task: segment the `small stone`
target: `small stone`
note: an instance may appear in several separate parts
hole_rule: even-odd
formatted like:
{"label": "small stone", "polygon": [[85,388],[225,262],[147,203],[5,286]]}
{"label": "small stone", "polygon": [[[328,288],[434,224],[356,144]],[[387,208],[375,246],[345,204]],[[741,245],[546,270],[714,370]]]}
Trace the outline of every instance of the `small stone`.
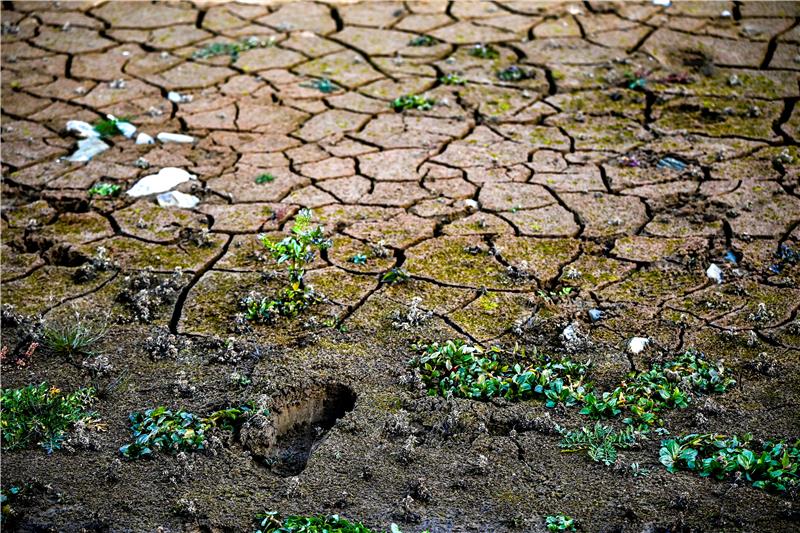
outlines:
{"label": "small stone", "polygon": [[722,271],[716,264],[712,263],[708,268],[706,272],[707,277],[712,280],[719,284],[723,283],[723,278]]}
{"label": "small stone", "polygon": [[603,311],[602,311],[598,309],[591,309],[587,312],[591,322],[596,322],[602,319],[603,315],[604,315]]}
{"label": "small stone", "polygon": [[634,337],[629,340],[628,345],[628,349],[631,353],[635,355],[640,353],[650,344],[650,340],[648,338],[640,337]]}

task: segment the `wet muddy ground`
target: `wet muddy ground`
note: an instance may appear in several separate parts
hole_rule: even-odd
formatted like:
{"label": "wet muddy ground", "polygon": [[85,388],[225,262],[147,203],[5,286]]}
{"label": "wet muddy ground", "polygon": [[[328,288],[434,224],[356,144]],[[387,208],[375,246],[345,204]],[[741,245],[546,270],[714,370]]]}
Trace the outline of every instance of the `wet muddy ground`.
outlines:
{"label": "wet muddy ground", "polygon": [[[675,2],[666,8],[649,2],[401,2],[246,4],[3,1],[2,6],[2,304],[3,388],[45,381],[65,391],[89,385],[110,389],[93,405],[103,425],[70,436],[62,449],[49,455],[39,448],[2,453],[2,485],[30,484],[8,527],[26,531],[250,531],[255,513],[339,514],[383,531],[395,521],[404,531],[544,531],[544,516],[562,513],[576,517],[580,531],[798,531],[799,502],[739,483],[668,472],[658,463],[659,437],[622,452],[615,468],[591,462],[584,454],[561,452],[555,424],[573,429],[589,422],[573,408],[547,409],[542,402],[475,401],[427,396],[407,365],[415,343],[459,338],[484,345],[521,346],[592,361],[591,379],[606,387],[662,358],[694,347],[732,370],[736,388],[665,415],[669,432],[753,433],[759,439],[797,439],[800,434],[800,215],[799,2]],[[314,260],[306,278],[326,299],[301,316],[260,325],[242,318],[241,300],[253,291],[266,295],[281,288],[281,268],[268,258],[256,235],[281,237],[301,207],[312,208],[334,245]],[[247,402],[270,409],[235,432],[212,434],[206,451],[128,461],[116,451],[130,440],[128,414],[161,405],[202,413]],[[191,135],[195,142],[142,144],[115,134],[89,162],[69,162],[80,140],[65,128],[70,119],[96,123],[108,114],[124,118],[152,138],[161,132]],[[74,321],[77,313],[85,323],[107,325],[108,332],[91,357],[66,362],[42,346],[24,356],[44,326]],[[176,188],[200,200],[193,209],[159,206],[154,195],[133,198],[125,193],[140,179],[172,166],[197,176]],[[435,100],[430,109],[395,112],[390,102],[409,93]],[[120,185],[119,197],[86,194],[98,182]],[[404,283],[381,282],[383,274],[396,266],[411,275]],[[214,43],[239,43],[240,52],[213,55]],[[650,339],[642,352],[629,353],[633,336]],[[501,79],[498,73],[515,64],[522,79]],[[478,58],[474,46],[484,44],[497,51]],[[410,44],[422,34],[433,37],[426,47]],[[650,473],[631,477],[632,461]],[[442,82],[451,73],[464,84]]]}

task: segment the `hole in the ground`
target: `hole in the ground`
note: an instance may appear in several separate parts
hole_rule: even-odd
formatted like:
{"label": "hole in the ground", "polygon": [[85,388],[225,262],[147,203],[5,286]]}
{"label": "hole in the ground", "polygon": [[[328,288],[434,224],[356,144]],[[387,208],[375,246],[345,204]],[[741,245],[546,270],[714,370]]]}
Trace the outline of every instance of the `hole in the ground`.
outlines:
{"label": "hole in the ground", "polygon": [[266,417],[260,416],[253,417],[242,429],[241,436],[242,443],[264,464],[279,476],[286,477],[297,475],[303,471],[311,455],[337,421],[354,408],[357,396],[349,387],[339,384],[330,384],[319,388],[303,389],[281,398]]}

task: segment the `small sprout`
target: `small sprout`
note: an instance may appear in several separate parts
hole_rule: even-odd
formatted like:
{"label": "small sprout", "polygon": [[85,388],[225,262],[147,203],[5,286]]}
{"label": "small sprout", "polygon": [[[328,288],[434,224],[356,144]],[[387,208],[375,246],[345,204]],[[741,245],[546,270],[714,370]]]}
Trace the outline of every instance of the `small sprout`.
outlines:
{"label": "small sprout", "polygon": [[575,520],[568,516],[564,515],[546,516],[546,527],[549,532],[572,532],[576,531],[575,526]]}
{"label": "small sprout", "polygon": [[440,78],[440,82],[445,85],[466,85],[467,80],[461,76],[456,74],[450,73]]}
{"label": "small sprout", "polygon": [[196,59],[204,59],[224,55],[229,55],[232,61],[238,60],[239,53],[245,51],[256,48],[272,46],[275,40],[262,41],[255,37],[251,37],[235,43],[222,43],[218,42],[212,43],[194,52],[192,57]]}
{"label": "small sprout", "polygon": [[121,186],[116,184],[101,183],[97,183],[89,189],[87,193],[89,197],[95,196],[112,197],[118,196],[121,190]]}
{"label": "small sprout", "polygon": [[94,345],[104,338],[106,334],[106,327],[102,325],[87,324],[79,318],[75,322],[46,325],[43,329],[43,339],[45,346],[58,355],[62,355],[71,360],[78,355],[94,355],[91,349]]}
{"label": "small sprout", "polygon": [[437,45],[440,42],[435,38],[428,35],[422,35],[414,38],[409,42],[409,46],[422,47],[428,47]]}
{"label": "small sprout", "polygon": [[559,431],[563,436],[560,446],[565,452],[585,451],[592,460],[609,466],[615,463],[617,458],[617,449],[625,449],[636,445],[639,433],[629,426],[620,431],[597,422],[593,428],[582,427],[574,431],[567,431],[559,427]]}
{"label": "small sprout", "polygon": [[356,254],[349,259],[350,262],[357,265],[365,265],[367,261],[367,256],[364,254]]}
{"label": "small sprout", "polygon": [[325,77],[320,79],[316,79],[300,85],[304,87],[316,89],[325,94],[330,94],[341,89],[335,84]]}
{"label": "small sprout", "polygon": [[103,119],[93,124],[93,128],[101,138],[107,138],[122,132],[120,129],[119,124],[129,124],[129,120],[126,116],[121,118],[111,118]]}
{"label": "small sprout", "polygon": [[497,59],[499,56],[499,52],[493,47],[489,44],[476,44],[470,48],[469,53],[471,56],[480,58],[485,59]]}
{"label": "small sprout", "polygon": [[405,111],[409,109],[426,110],[430,110],[436,102],[434,100],[420,95],[405,95],[395,99],[391,103],[391,107],[397,112]]}
{"label": "small sprout", "polygon": [[500,80],[510,82],[522,81],[523,80],[535,78],[535,72],[524,70],[515,65],[513,65],[497,72],[497,75]]}
{"label": "small sprout", "polygon": [[260,185],[263,184],[273,182],[276,178],[273,174],[269,173],[263,173],[261,174],[255,178],[255,183]]}
{"label": "small sprout", "polygon": [[387,272],[382,276],[381,281],[388,284],[392,284],[399,283],[407,281],[410,277],[409,273],[404,269],[395,267]]}
{"label": "small sprout", "polygon": [[282,517],[274,511],[257,514],[256,519],[257,524],[255,533],[372,533],[376,533],[360,523],[351,522],[336,515],[326,516],[292,516]]}
{"label": "small sprout", "polygon": [[650,471],[649,469],[641,467],[638,462],[634,462],[630,464],[631,474],[634,477],[644,477],[648,475]]}

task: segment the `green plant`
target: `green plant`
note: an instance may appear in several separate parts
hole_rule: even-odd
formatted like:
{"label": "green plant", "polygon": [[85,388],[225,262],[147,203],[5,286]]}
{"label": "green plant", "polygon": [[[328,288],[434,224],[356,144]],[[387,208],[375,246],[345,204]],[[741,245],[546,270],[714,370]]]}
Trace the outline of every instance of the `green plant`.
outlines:
{"label": "green plant", "polygon": [[420,95],[405,95],[397,98],[391,102],[391,107],[397,112],[404,111],[409,109],[426,110],[430,110],[436,102],[434,100]]}
{"label": "green plant", "polygon": [[428,47],[437,45],[440,42],[435,38],[428,35],[420,35],[410,40],[409,43],[410,46],[421,47]]}
{"label": "green plant", "polygon": [[494,347],[487,350],[456,340],[449,340],[442,344],[436,343],[414,347],[420,352],[409,363],[420,375],[429,395],[454,396],[482,400],[499,397],[517,401],[533,398],[543,398],[549,408],[559,403],[574,405],[584,396],[586,388],[582,380],[588,366],[565,359],[552,360],[535,351],[530,359],[523,348],[509,351]]}
{"label": "green plant", "polygon": [[671,473],[681,469],[695,472],[703,477],[713,477],[719,480],[740,477],[751,483],[754,487],[768,491],[781,493],[788,492],[795,493],[800,487],[800,439],[791,444],[783,441],[775,442],[768,441],[754,442],[750,433],[741,437],[712,434],[691,434],[673,439],[663,440],[660,452],[660,461]]}
{"label": "green plant", "polygon": [[39,444],[49,453],[60,448],[66,434],[76,423],[94,420],[95,414],[86,410],[94,401],[94,390],[90,388],[79,389],[70,394],[63,394],[58,388],[50,386],[45,382],[38,385],[30,385],[17,389],[3,389],[0,401],[0,426],[3,450],[12,450],[24,448],[32,444]]}
{"label": "green plant", "polygon": [[255,183],[260,185],[261,184],[269,183],[274,181],[276,178],[273,174],[269,173],[263,173],[261,174],[255,178]]}
{"label": "green plant", "polygon": [[272,46],[275,42],[272,38],[266,41],[262,41],[255,37],[250,37],[234,43],[221,43],[219,42],[211,43],[194,52],[192,57],[199,59],[203,59],[223,55],[228,55],[234,61],[239,58],[239,53],[248,50],[255,48]]}
{"label": "green plant", "polygon": [[550,291],[540,290],[537,292],[538,296],[542,298],[545,302],[552,305],[560,301],[568,299],[572,293],[575,288],[566,286],[562,287],[556,291]]}
{"label": "green plant", "polygon": [[95,196],[118,196],[121,190],[121,186],[116,184],[101,183],[97,183],[89,189],[87,193],[89,197]]}
{"label": "green plant", "polygon": [[445,85],[466,85],[467,81],[464,77],[451,73],[445,75],[438,80]]}
{"label": "green plant", "polygon": [[514,82],[533,78],[536,74],[533,72],[524,70],[515,65],[513,65],[497,72],[498,78],[503,81]]}
{"label": "green plant", "polygon": [[395,267],[386,272],[382,277],[381,281],[388,284],[392,284],[404,282],[410,279],[410,274],[404,269]]}
{"label": "green plant", "polygon": [[244,303],[246,310],[245,315],[248,320],[271,321],[276,315],[294,318],[319,300],[312,286],[305,284],[305,265],[313,261],[317,251],[329,249],[333,243],[324,237],[324,230],[323,226],[311,227],[312,214],[310,210],[304,209],[296,217],[289,236],[278,242],[273,242],[262,235],[260,240],[278,264],[286,264],[288,272],[288,284],[277,298],[246,298]]}
{"label": "green plant", "polygon": [[565,515],[557,515],[553,516],[547,516],[545,521],[547,530],[553,532],[567,531],[572,532],[576,531],[575,526],[575,520],[572,518]]}
{"label": "green plant", "polygon": [[367,256],[364,254],[357,254],[353,256],[348,260],[352,263],[359,265],[365,265],[367,261]]}
{"label": "green plant", "polygon": [[362,524],[348,521],[336,515],[326,516],[292,516],[282,517],[274,511],[256,514],[257,528],[256,533],[373,533],[373,531]]}
{"label": "green plant", "polygon": [[107,329],[105,325],[88,324],[78,316],[74,322],[63,322],[52,325],[45,325],[42,332],[44,344],[53,352],[66,357],[72,361],[76,355],[93,355],[91,348],[106,336]]}
{"label": "green plant", "polygon": [[114,118],[102,119],[93,124],[93,128],[101,138],[106,138],[115,135],[120,132],[117,124],[130,121],[128,117],[123,117],[119,118]]}
{"label": "green plant", "polygon": [[316,89],[321,92],[325,94],[330,94],[341,89],[335,84],[325,77],[320,79],[315,79],[311,81],[301,84],[301,86]]}
{"label": "green plant", "polygon": [[608,466],[614,463],[617,457],[617,449],[629,448],[636,444],[637,438],[641,433],[636,431],[630,426],[620,431],[597,422],[593,428],[582,427],[578,430],[570,431],[558,428],[563,438],[560,443],[560,447],[566,452],[585,451],[593,461],[602,463]]}
{"label": "green plant", "polygon": [[119,450],[122,455],[129,458],[137,458],[151,456],[153,452],[162,450],[172,453],[204,449],[206,441],[206,432],[215,427],[230,431],[234,429],[234,425],[251,412],[250,406],[237,407],[217,411],[206,417],[199,417],[194,414],[181,410],[174,412],[163,406],[158,407],[141,412],[134,412],[129,417],[134,442],[122,446]]}
{"label": "green plant", "polygon": [[495,59],[499,57],[499,52],[493,47],[489,44],[477,44],[469,48],[469,54],[474,57],[485,59]]}

